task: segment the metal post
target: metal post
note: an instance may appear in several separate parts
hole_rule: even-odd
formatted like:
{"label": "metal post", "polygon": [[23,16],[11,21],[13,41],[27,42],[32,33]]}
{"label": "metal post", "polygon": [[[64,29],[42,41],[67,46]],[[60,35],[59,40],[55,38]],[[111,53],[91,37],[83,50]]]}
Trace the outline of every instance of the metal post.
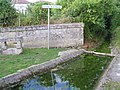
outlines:
{"label": "metal post", "polygon": [[50,49],[50,8],[48,8],[48,49]]}
{"label": "metal post", "polygon": [[19,14],[19,27],[21,22],[20,21],[20,11]]}

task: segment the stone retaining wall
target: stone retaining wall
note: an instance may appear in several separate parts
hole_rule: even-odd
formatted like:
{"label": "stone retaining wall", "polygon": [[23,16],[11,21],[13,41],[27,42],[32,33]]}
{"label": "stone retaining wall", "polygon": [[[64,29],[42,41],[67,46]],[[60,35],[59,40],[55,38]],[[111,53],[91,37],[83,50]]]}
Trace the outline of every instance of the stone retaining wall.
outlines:
{"label": "stone retaining wall", "polygon": [[[83,45],[84,41],[84,37],[83,32],[84,24],[82,23],[72,23],[70,24],[56,24],[50,25],[50,47],[64,47],[75,46],[79,46]],[[22,36],[23,38],[23,45],[26,49],[26,47],[32,48],[36,48],[38,47],[42,48],[47,47],[48,43],[48,34],[47,25],[41,25],[39,26],[28,26],[12,28],[0,28],[0,38],[9,38],[13,37],[11,38]]]}
{"label": "stone retaining wall", "polygon": [[84,50],[81,49],[81,50],[76,51],[66,55],[65,57],[65,55],[49,61],[42,64],[34,65],[25,69],[21,70],[16,73],[6,76],[0,79],[0,90],[7,90],[5,89],[9,90],[6,88],[8,88],[13,85],[17,85],[17,84],[25,79],[29,78],[30,76],[34,76],[34,75],[42,73],[52,69],[53,68],[54,68],[59,64],[61,64],[68,61],[77,56],[85,52],[84,51]]}

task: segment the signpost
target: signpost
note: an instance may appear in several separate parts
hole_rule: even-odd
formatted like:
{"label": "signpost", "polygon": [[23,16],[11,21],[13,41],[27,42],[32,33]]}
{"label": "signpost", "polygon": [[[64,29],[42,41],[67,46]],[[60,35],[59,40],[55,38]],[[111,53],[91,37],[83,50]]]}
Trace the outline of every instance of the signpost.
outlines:
{"label": "signpost", "polygon": [[50,47],[50,9],[52,8],[61,9],[63,7],[59,5],[42,5],[42,8],[48,9],[48,50]]}

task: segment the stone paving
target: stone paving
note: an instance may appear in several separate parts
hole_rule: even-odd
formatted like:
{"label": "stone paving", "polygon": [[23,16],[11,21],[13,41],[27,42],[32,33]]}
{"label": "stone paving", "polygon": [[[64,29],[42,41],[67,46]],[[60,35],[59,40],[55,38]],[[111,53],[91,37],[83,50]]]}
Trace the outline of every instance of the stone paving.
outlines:
{"label": "stone paving", "polygon": [[[108,67],[105,71],[102,77],[101,78],[101,79],[98,84],[98,85],[95,90],[105,90],[104,87],[109,81],[118,82],[120,82],[120,55],[119,50],[113,50],[112,52],[115,56],[112,61]],[[116,54],[116,52],[117,52],[117,53]]]}
{"label": "stone paving", "polygon": [[117,81],[120,82],[120,54],[116,56],[115,61],[107,74],[108,74],[109,78],[113,81]]}

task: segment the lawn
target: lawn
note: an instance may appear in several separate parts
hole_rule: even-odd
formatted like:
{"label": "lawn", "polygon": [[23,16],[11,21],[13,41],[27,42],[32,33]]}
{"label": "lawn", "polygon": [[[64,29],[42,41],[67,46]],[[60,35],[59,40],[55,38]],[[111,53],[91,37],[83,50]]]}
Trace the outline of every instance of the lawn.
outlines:
{"label": "lawn", "polygon": [[51,49],[49,50],[44,48],[43,50],[43,48],[41,49],[35,48],[37,49],[24,49],[24,53],[19,55],[1,55],[0,58],[0,78],[7,75],[17,72],[18,70],[26,68],[32,65],[39,64],[40,64],[49,60],[56,58],[58,54],[58,52],[64,50],[64,49],[59,48]]}

